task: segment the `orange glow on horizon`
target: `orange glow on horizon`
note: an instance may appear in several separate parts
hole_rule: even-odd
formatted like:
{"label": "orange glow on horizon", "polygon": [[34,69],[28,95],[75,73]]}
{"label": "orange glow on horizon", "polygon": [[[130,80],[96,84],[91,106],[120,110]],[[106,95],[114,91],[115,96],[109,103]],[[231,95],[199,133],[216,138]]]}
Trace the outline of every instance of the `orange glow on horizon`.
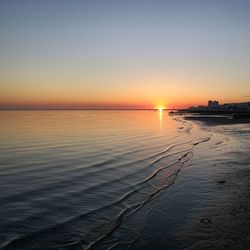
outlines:
{"label": "orange glow on horizon", "polygon": [[0,109],[10,108],[13,109],[17,108],[18,109],[62,109],[159,109],[175,109],[188,108],[192,106],[207,105],[207,100],[212,99],[217,99],[220,103],[246,101],[246,98],[241,100],[230,98],[219,98],[209,95],[205,96],[199,95],[195,92],[191,93],[186,93],[186,95],[182,92],[177,93],[176,91],[154,91],[151,89],[137,92],[137,88],[132,91],[113,93],[87,93],[80,89],[76,94],[76,89],[72,90],[72,92],[68,91],[64,91],[56,93],[52,91],[44,92],[33,91],[23,88],[22,91],[5,91],[0,93]]}
{"label": "orange glow on horizon", "polygon": [[165,109],[166,109],[164,106],[160,105],[161,106],[157,106],[156,109],[158,109],[160,112],[164,110]]}
{"label": "orange glow on horizon", "polygon": [[208,101],[198,102],[200,101],[180,102],[179,100],[175,100],[171,101],[168,105],[153,105],[151,101],[147,101],[139,100],[138,101],[132,100],[125,101],[121,100],[120,102],[116,101],[108,101],[104,100],[96,101],[77,101],[79,100],[71,101],[65,101],[67,100],[62,101],[57,99],[53,100],[31,100],[19,99],[14,100],[12,99],[6,100],[0,100],[0,108],[31,108],[37,109],[35,108],[41,109],[46,108],[51,109],[55,108],[56,109],[154,109],[159,110],[170,109],[187,108],[191,106],[206,105]]}

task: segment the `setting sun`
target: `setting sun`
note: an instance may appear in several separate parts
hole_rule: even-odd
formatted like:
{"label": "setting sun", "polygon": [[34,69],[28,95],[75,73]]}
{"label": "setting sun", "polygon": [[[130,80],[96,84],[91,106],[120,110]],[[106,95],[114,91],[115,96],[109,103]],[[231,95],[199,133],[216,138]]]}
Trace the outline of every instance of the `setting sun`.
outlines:
{"label": "setting sun", "polygon": [[160,111],[164,110],[166,108],[163,106],[157,106],[156,109],[158,109]]}

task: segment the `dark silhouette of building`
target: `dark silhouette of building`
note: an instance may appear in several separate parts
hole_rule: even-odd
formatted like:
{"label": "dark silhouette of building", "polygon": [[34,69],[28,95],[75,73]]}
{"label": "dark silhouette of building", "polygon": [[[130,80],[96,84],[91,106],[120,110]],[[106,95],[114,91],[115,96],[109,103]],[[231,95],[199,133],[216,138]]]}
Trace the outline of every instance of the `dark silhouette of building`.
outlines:
{"label": "dark silhouette of building", "polygon": [[216,109],[220,108],[219,102],[215,100],[214,101],[210,100],[208,102],[208,108],[211,109]]}

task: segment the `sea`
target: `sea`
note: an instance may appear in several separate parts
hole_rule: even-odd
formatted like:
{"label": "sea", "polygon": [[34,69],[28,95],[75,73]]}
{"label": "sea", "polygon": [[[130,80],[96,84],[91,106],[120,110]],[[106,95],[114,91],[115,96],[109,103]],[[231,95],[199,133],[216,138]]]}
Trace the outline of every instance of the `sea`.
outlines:
{"label": "sea", "polygon": [[249,124],[226,126],[209,126],[185,120],[182,116],[171,116],[167,110],[31,110],[17,111],[0,111],[0,250],[54,249],[167,249],[174,248],[177,232],[189,223],[198,209],[204,205],[203,200],[212,195],[209,187],[219,180],[215,172],[226,172],[227,168],[219,167],[227,162],[248,162],[250,131]]}

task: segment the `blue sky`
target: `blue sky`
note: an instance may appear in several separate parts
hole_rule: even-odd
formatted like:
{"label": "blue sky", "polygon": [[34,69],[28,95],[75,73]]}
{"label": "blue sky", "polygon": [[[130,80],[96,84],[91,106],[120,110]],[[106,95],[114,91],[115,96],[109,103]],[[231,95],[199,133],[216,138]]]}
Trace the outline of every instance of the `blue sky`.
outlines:
{"label": "blue sky", "polygon": [[[140,103],[147,105],[159,102],[180,106],[195,102],[205,102],[209,98],[216,98],[222,101],[246,101],[246,96],[250,94],[250,30],[250,1],[237,0],[195,1],[190,0],[156,1],[121,1],[117,0],[95,1],[52,1],[15,1],[9,0],[0,2],[0,47],[1,54],[0,61],[0,85],[2,105],[14,103],[20,104],[25,103],[70,103],[75,102],[81,104],[115,105],[119,104],[136,106]],[[183,98],[187,99],[184,104]]]}

